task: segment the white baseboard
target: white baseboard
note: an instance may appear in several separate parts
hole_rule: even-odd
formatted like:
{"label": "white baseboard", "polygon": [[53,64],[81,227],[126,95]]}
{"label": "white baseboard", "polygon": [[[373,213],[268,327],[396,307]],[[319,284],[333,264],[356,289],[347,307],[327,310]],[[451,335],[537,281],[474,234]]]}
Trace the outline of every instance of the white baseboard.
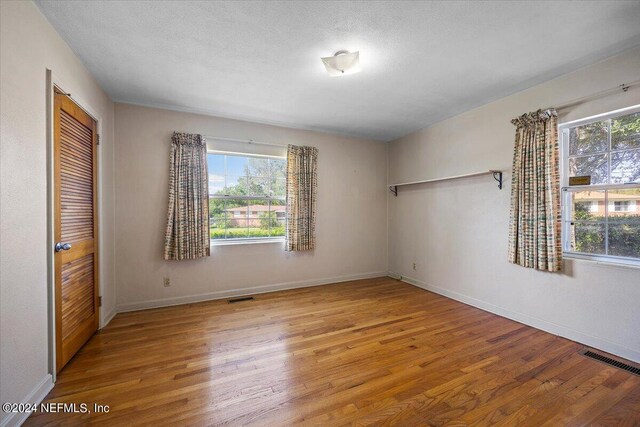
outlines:
{"label": "white baseboard", "polygon": [[389,276],[415,286],[444,296],[501,316],[533,327],[580,343],[621,357],[636,362],[640,363],[640,352],[603,339],[598,337],[592,336],[565,326],[556,324],[536,317],[506,309],[478,299],[474,298],[449,290],[428,284],[420,280],[392,272],[388,272]]}
{"label": "white baseboard", "polygon": [[304,281],[290,282],[227,290],[217,291],[203,294],[191,295],[176,297],[151,300],[124,304],[117,307],[117,312],[126,312],[184,304],[198,302],[242,296],[259,294],[282,290],[302,288],[356,280],[380,277],[385,277],[388,273],[384,271],[373,272],[342,276],[328,278],[314,279]]}
{"label": "white baseboard", "polygon": [[[20,403],[39,404],[46,396],[53,387],[54,386],[51,374],[47,374],[32,390],[28,395],[19,402]],[[26,413],[12,413],[0,423],[0,427],[15,427],[19,426],[26,421],[26,419],[31,415],[31,411]]]}
{"label": "white baseboard", "polygon": [[109,323],[118,312],[117,307],[114,307],[112,310],[103,316],[101,321],[100,328],[101,329],[107,326]]}

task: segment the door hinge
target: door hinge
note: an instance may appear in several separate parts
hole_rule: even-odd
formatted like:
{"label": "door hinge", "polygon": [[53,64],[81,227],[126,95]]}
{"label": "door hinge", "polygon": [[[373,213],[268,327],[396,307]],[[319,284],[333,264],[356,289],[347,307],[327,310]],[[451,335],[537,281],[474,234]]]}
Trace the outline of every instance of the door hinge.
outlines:
{"label": "door hinge", "polygon": [[100,136],[98,133],[96,136],[96,145],[100,145]]}
{"label": "door hinge", "polygon": [[98,307],[102,307],[102,296],[98,296]]}

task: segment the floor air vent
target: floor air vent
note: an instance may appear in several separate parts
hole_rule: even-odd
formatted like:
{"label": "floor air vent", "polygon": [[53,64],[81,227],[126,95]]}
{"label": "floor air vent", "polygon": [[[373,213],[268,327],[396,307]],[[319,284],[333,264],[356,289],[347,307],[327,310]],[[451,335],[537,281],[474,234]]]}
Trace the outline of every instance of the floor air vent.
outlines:
{"label": "floor air vent", "polygon": [[640,368],[632,366],[605,356],[594,352],[589,350],[586,350],[581,353],[585,356],[601,362],[615,367],[629,372],[636,375],[640,376]]}
{"label": "floor air vent", "polygon": [[246,297],[242,297],[234,298],[228,300],[228,303],[234,303],[246,301],[250,301],[254,300],[254,298],[250,296]]}

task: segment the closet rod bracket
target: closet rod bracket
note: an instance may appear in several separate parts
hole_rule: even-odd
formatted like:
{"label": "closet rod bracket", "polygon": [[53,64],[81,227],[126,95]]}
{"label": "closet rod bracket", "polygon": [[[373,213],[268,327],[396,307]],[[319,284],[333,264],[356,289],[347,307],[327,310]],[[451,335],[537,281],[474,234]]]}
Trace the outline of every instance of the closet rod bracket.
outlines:
{"label": "closet rod bracket", "polygon": [[501,189],[503,188],[503,173],[500,171],[492,171],[493,177],[498,183],[498,188]]}
{"label": "closet rod bracket", "polygon": [[395,197],[397,197],[398,191],[398,187],[396,186],[389,186],[389,190],[393,193]]}

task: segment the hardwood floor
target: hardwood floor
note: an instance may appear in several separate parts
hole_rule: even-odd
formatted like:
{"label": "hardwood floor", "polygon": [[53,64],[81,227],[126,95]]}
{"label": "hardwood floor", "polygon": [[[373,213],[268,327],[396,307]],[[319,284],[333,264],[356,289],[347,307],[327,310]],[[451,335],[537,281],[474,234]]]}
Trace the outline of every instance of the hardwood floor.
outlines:
{"label": "hardwood floor", "polygon": [[44,401],[110,405],[109,414],[33,414],[25,425],[85,424],[108,425],[246,425],[280,426],[297,424],[316,425],[398,425],[461,426],[472,425],[539,426],[589,425],[640,426],[640,377],[581,356],[581,345],[388,278],[381,278],[257,295],[253,301],[230,304],[223,300],[120,314],[91,340],[59,375],[57,384]]}

